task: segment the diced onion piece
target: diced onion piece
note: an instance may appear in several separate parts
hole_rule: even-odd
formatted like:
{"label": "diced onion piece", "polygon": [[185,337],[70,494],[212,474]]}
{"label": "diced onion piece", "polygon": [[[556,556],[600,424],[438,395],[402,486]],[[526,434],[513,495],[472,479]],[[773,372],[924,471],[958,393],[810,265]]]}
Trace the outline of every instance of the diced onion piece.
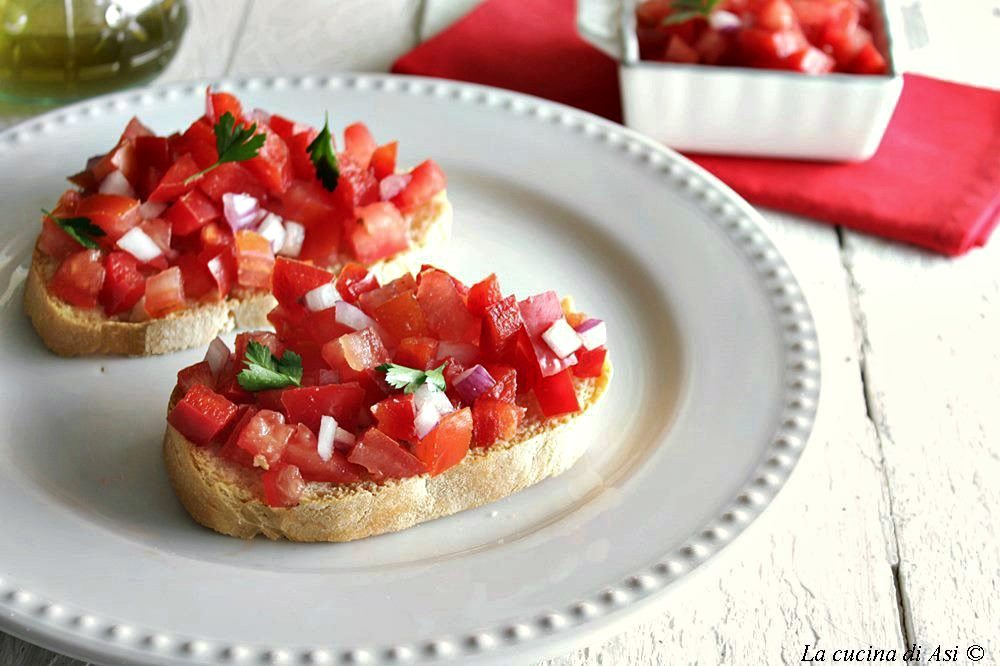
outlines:
{"label": "diced onion piece", "polygon": [[307,292],[304,296],[304,300],[306,307],[313,312],[325,310],[334,307],[337,302],[338,294],[333,283],[326,283]]}
{"label": "diced onion piece", "polygon": [[148,201],[140,205],[139,210],[142,217],[147,220],[157,218],[165,211],[168,206],[167,202],[160,202]]}
{"label": "diced onion piece", "polygon": [[341,427],[337,427],[334,439],[335,443],[347,445],[353,445],[356,441],[355,435]]}
{"label": "diced onion piece", "polygon": [[260,208],[259,203],[256,198],[244,193],[225,193],[222,197],[225,220],[235,232],[255,225],[261,218],[264,213]]}
{"label": "diced onion piece", "polygon": [[138,227],[134,227],[127,232],[117,241],[117,245],[123,250],[134,256],[140,262],[147,263],[162,254],[162,250],[153,239]]}
{"label": "diced onion piece", "polygon": [[711,12],[708,19],[709,24],[712,29],[721,32],[729,32],[738,29],[742,26],[742,21],[739,16],[729,11],[719,9]]}
{"label": "diced onion piece", "polygon": [[257,232],[269,241],[273,252],[278,253],[284,245],[286,234],[286,230],[282,220],[279,216],[273,213],[267,213],[257,228]]}
{"label": "diced onion piece", "polygon": [[442,415],[450,413],[454,411],[454,407],[444,392],[439,390],[431,384],[423,383],[414,393],[414,403],[415,407],[418,412],[428,405],[433,406],[438,414]]}
{"label": "diced onion piece", "polygon": [[405,189],[412,179],[412,174],[408,173],[402,173],[400,174],[392,174],[384,178],[379,184],[380,199],[383,201],[388,201]]}
{"label": "diced onion piece", "polygon": [[481,365],[478,364],[462,372],[454,381],[454,387],[466,404],[472,404],[477,398],[495,385],[496,381],[486,369]]}
{"label": "diced onion piece", "polygon": [[98,192],[102,194],[116,195],[133,198],[135,197],[135,192],[131,185],[124,175],[120,170],[115,170],[110,172],[99,185]]}
{"label": "diced onion piece", "polygon": [[560,318],[551,325],[542,335],[542,339],[557,356],[561,359],[567,358],[582,346],[582,341],[577,333],[567,322],[564,318]]}
{"label": "diced onion piece", "polygon": [[305,227],[299,223],[291,220],[286,220],[284,225],[285,229],[285,238],[282,247],[278,250],[278,254],[291,257],[298,257],[301,252],[305,236]]}
{"label": "diced onion piece", "polygon": [[589,351],[605,345],[607,341],[607,333],[605,321],[591,318],[586,320],[579,325],[575,329],[581,340],[584,348]]}
{"label": "diced onion piece", "polygon": [[336,309],[335,318],[336,322],[356,331],[362,330],[366,328],[373,328],[377,333],[380,329],[377,323],[357,307],[345,301],[338,300],[335,305]]}
{"label": "diced onion piece", "polygon": [[213,376],[217,378],[231,356],[231,351],[227,345],[218,335],[210,344],[206,352],[205,359],[208,363],[211,369]]}
{"label": "diced onion piece", "polygon": [[423,439],[432,430],[436,427],[441,418],[441,415],[432,403],[428,402],[421,408],[417,411],[414,422],[415,431],[418,438]]}
{"label": "diced onion piece", "polygon": [[478,358],[481,350],[476,345],[465,343],[442,341],[438,344],[437,358],[438,362],[447,358],[452,358],[464,366],[472,362]]}
{"label": "diced onion piece", "polygon": [[317,452],[320,458],[324,461],[329,461],[332,457],[336,433],[338,429],[337,421],[332,417],[327,415],[323,415],[320,420],[320,424],[317,441]]}

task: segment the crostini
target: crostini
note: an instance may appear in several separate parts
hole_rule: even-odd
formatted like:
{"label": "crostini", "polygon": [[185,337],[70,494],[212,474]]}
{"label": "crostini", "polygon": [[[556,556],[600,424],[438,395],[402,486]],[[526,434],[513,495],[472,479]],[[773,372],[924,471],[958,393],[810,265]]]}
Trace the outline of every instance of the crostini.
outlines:
{"label": "crostini", "polygon": [[233,351],[219,338],[210,344],[204,360],[180,371],[169,404],[163,454],[170,481],[183,506],[197,522],[225,535],[306,541],[347,541],[393,531],[495,501],[567,469],[586,451],[587,437],[562,437],[564,427],[598,401],[611,380],[604,322],[578,313],[571,302],[550,291],[520,300],[503,295],[493,274],[469,288],[443,270],[427,267],[384,284],[358,264],[347,265],[338,276],[301,262],[277,258],[273,281],[277,307],[268,315],[277,332],[239,333]]}
{"label": "crostini", "polygon": [[162,138],[133,118],[110,153],[89,159],[85,170],[69,178],[76,187],[65,192],[51,212],[45,210],[26,285],[25,309],[42,339],[53,352],[68,356],[102,353],[133,355],[157,354],[206,344],[224,330],[264,326],[274,301],[268,290],[276,255],[299,258],[336,270],[354,260],[386,280],[416,269],[450,236],[451,214],[443,173],[431,159],[406,172],[396,172],[396,141],[379,146],[363,123],[345,128],[343,150],[338,153],[327,124],[321,130],[255,109],[247,112],[232,94],[208,91],[205,114],[182,132]]}

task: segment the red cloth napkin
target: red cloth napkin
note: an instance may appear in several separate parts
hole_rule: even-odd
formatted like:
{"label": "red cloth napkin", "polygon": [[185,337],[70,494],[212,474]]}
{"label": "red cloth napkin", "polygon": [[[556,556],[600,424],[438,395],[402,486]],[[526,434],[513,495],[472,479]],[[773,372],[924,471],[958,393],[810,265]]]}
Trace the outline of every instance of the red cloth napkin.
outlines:
{"label": "red cloth napkin", "polygon": [[[1000,218],[1000,92],[907,74],[901,99],[880,149],[872,159],[860,165],[714,156],[690,156],[754,204],[780,209],[921,246],[949,255],[958,255],[985,242]],[[621,120],[616,63],[576,35],[574,0],[486,0],[461,20],[397,60],[392,71],[481,83],[533,94],[584,109],[616,121]]]}

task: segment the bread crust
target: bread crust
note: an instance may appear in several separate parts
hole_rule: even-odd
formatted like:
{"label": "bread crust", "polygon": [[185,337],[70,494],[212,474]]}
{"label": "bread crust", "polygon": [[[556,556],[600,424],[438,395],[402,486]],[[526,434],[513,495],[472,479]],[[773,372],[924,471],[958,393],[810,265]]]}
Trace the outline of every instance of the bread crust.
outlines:
{"label": "bread crust", "polygon": [[[106,317],[101,310],[74,307],[53,296],[46,285],[57,267],[57,262],[43,254],[35,247],[26,282],[24,309],[48,349],[62,356],[105,354],[140,356],[161,354],[204,345],[221,333],[238,328],[258,328],[269,325],[265,315],[277,304],[270,292],[243,291],[216,303],[205,303],[164,317],[138,322],[116,320]],[[432,263],[434,255],[451,235],[452,211],[446,192],[441,192],[427,204],[410,215],[411,247],[368,268],[382,281],[391,280],[426,263]],[[328,267],[336,274],[342,265]]]}
{"label": "bread crust", "polygon": [[473,449],[461,463],[434,477],[425,475],[378,484],[368,482],[348,485],[308,482],[300,504],[291,508],[271,508],[261,500],[262,492],[258,473],[220,457],[216,447],[198,447],[168,424],[163,443],[164,462],[175,493],[195,522],[224,534],[249,540],[259,534],[269,538],[306,542],[343,542],[395,531],[501,499],[570,468],[586,450],[589,439],[566,432],[569,425],[596,403],[611,381],[612,367],[607,360],[600,377],[575,382],[582,411],[552,420],[541,417],[535,404],[526,402],[529,412],[514,441],[497,443],[487,449]]}

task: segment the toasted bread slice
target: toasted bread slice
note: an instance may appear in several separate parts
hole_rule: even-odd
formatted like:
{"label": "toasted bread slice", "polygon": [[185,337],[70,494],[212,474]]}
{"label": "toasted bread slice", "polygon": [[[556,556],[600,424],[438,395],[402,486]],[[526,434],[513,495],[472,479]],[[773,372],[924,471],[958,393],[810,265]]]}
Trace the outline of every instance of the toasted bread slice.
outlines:
{"label": "toasted bread slice", "polygon": [[[35,248],[27,280],[24,303],[26,312],[47,347],[61,356],[108,354],[139,356],[159,354],[205,345],[219,334],[237,328],[257,328],[269,325],[265,315],[277,304],[270,292],[247,291],[237,292],[220,302],[201,304],[164,317],[138,322],[106,317],[100,309],[85,309],[71,306],[52,295],[46,285],[59,264]],[[411,245],[409,249],[368,267],[383,282],[419,268],[451,236],[452,210],[445,191],[409,216]],[[336,274],[343,266],[327,267]]]}
{"label": "toasted bread slice", "polygon": [[581,412],[551,419],[543,418],[533,401],[524,404],[529,409],[514,441],[498,442],[487,449],[472,449],[462,462],[435,477],[424,475],[377,484],[368,482],[346,485],[308,482],[299,505],[291,508],[271,508],[263,502],[259,473],[219,456],[217,447],[198,447],[168,424],[163,445],[164,460],[173,488],[189,514],[200,524],[227,535],[249,539],[261,534],[269,538],[308,542],[343,542],[395,531],[501,499],[571,467],[587,449],[588,439],[565,433],[567,426],[596,403],[608,386],[613,372],[607,360],[599,378],[575,381]]}

